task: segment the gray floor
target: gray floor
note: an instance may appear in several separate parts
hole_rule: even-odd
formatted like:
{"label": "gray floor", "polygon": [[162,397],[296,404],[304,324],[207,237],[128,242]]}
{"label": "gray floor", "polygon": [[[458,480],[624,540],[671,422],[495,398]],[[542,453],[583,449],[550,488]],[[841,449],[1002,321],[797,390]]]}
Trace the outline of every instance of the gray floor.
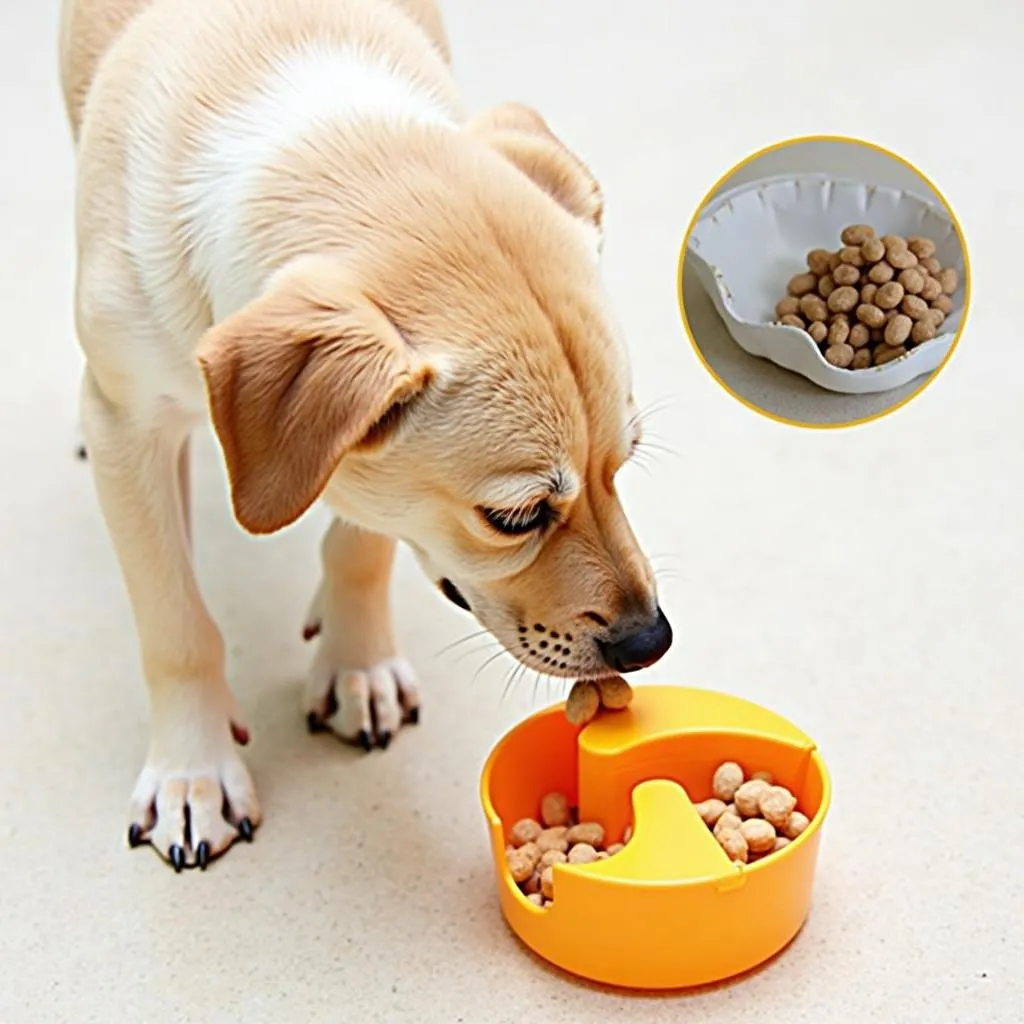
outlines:
{"label": "gray floor", "polygon": [[[481,765],[498,736],[550,695],[529,685],[502,696],[507,660],[478,672],[489,647],[443,648],[475,629],[402,555],[394,589],[397,634],[425,685],[424,723],[370,758],[304,732],[299,690],[311,653],[297,635],[315,581],[320,515],[262,543],[243,536],[230,519],[221,464],[208,438],[199,446],[197,527],[200,574],[232,651],[231,678],[254,735],[247,753],[267,818],[256,840],[202,873],[175,876],[147,850],[127,852],[123,837],[128,794],[146,752],[147,704],[126,600],[85,467],[72,458],[78,366],[70,312],[72,165],[55,82],[56,0],[0,7],[0,308],[4,311],[0,365],[0,1017],[3,1024],[358,1022],[362,1024],[681,1024],[1019,1024],[1024,1003],[1023,823],[1017,791],[1024,720],[1019,628],[1024,600],[1018,290],[1024,217],[1018,181],[1022,30],[1012,8],[992,3],[911,5],[713,4],[447,0],[460,80],[473,107],[512,97],[535,103],[594,167],[608,195],[607,285],[634,352],[635,388],[653,436],[674,452],[623,472],[619,485],[639,536],[663,574],[663,602],[677,629],[674,649],[643,680],[716,687],[767,703],[815,736],[835,782],[810,920],[793,946],[760,972],[733,984],[671,997],[610,992],[569,979],[526,954],[499,916],[477,786]],[[680,328],[675,282],[680,239],[699,200],[726,169],[758,147],[801,132],[835,130],[872,135],[930,170],[956,207],[971,246],[976,298],[963,344],[933,386],[891,418],[845,432],[794,430],[743,409],[703,370]],[[878,24],[907,47],[879,46]]]}

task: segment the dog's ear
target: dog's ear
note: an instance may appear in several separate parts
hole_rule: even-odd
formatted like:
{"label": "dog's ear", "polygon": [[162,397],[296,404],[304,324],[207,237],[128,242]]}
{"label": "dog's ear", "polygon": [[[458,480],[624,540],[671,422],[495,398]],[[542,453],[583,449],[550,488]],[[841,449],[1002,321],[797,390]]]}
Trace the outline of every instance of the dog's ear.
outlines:
{"label": "dog's ear", "polygon": [[337,266],[317,261],[272,284],[266,294],[206,332],[197,355],[205,379],[213,423],[225,456],[235,514],[241,526],[253,533],[270,533],[294,522],[319,497],[342,457],[357,447],[380,443],[395,426],[403,407],[425,387],[431,375],[387,316],[346,279]]}
{"label": "dog's ear", "polygon": [[524,104],[506,103],[489,109],[473,118],[466,125],[466,130],[487,143],[502,154],[568,211],[600,232],[602,228],[603,200],[599,185],[585,164],[556,137],[539,113]]}

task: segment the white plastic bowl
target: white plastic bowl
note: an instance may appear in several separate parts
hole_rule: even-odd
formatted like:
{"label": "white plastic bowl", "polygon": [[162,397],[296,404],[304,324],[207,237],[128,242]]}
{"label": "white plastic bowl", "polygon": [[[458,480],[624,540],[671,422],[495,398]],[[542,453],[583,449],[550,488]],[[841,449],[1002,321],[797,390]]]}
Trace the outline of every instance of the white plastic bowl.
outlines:
{"label": "white plastic bowl", "polygon": [[[818,175],[772,177],[740,186],[712,200],[701,214],[688,242],[694,269],[734,340],[746,351],[795,372],[832,391],[859,394],[887,391],[933,371],[945,360],[963,320],[966,286],[964,253],[960,238],[946,209],[909,192]],[[806,271],[806,254],[815,247],[835,251],[841,244],[839,234],[846,225],[869,223],[879,234],[920,235],[934,240],[941,266],[956,268],[961,283],[952,298],[955,307],[942,323],[943,333],[888,364],[855,371],[840,369],[828,363],[810,336],[801,329],[772,323],[776,303],[786,294],[787,283],[794,275]]]}

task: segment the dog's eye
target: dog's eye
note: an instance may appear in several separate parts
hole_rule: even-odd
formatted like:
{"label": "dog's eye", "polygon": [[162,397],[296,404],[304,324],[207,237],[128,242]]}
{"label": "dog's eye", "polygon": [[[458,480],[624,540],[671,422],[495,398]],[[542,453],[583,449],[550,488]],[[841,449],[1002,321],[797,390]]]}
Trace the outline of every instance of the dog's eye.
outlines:
{"label": "dog's eye", "polygon": [[522,508],[504,510],[500,509],[480,508],[480,514],[491,527],[504,535],[520,535],[543,529],[554,519],[554,512],[546,500],[536,504]]}

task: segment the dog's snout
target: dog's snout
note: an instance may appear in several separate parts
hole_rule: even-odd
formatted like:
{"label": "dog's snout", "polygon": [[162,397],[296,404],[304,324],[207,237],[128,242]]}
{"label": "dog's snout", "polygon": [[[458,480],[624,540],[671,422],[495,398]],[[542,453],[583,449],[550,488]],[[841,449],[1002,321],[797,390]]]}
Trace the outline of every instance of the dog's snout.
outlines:
{"label": "dog's snout", "polygon": [[605,641],[599,642],[601,653],[607,665],[616,672],[625,673],[640,670],[656,663],[671,647],[673,636],[672,628],[662,609],[658,607],[654,619],[644,624],[638,629],[630,629],[622,636]]}

